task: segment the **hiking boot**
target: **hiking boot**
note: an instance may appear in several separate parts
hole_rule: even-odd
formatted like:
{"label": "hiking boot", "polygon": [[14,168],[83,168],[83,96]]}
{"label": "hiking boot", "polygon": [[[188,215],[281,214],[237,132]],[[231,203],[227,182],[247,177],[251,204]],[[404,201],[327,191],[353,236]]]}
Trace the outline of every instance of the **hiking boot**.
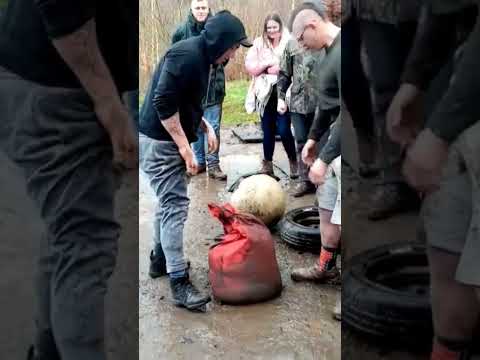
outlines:
{"label": "hiking boot", "polygon": [[292,196],[296,198],[301,197],[305,195],[315,193],[316,189],[315,186],[311,183],[307,181],[300,181],[295,187],[292,193]]}
{"label": "hiking boot", "polygon": [[[152,250],[150,254],[150,261],[149,276],[153,279],[154,279],[167,275],[166,260],[164,256],[163,252],[161,252],[157,255],[154,255],[154,251]],[[188,260],[186,261],[187,265],[187,271],[190,267],[190,261]]]}
{"label": "hiking boot", "polygon": [[150,259],[149,276],[153,279],[167,275],[166,260],[163,251],[156,254],[155,255],[153,249],[150,254]]}
{"label": "hiking boot", "polygon": [[274,176],[273,163],[274,162],[270,161],[263,160],[262,163],[262,167],[260,171],[263,174],[265,174],[273,177]]}
{"label": "hiking boot", "polygon": [[227,180],[227,176],[226,174],[222,172],[221,168],[219,166],[215,166],[208,170],[208,173],[209,177],[216,180],[225,181]]}
{"label": "hiking boot", "polygon": [[297,179],[299,176],[299,169],[298,162],[296,161],[289,160],[290,170],[290,179]]}
{"label": "hiking boot", "polygon": [[306,268],[299,268],[294,270],[291,275],[292,280],[297,281],[310,281],[319,283],[340,284],[340,274],[336,266],[329,270],[320,270],[317,263],[316,265]]}
{"label": "hiking boot", "polygon": [[170,279],[170,284],[174,305],[180,307],[184,307],[192,311],[198,311],[205,307],[206,304],[211,301],[210,296],[205,294],[201,294],[198,290],[190,281],[188,275],[180,278]]}
{"label": "hiking boot", "polygon": [[335,320],[341,321],[341,298],[340,296],[337,300],[335,307],[332,314]]}
{"label": "hiking boot", "polygon": [[369,220],[380,220],[388,218],[398,213],[406,212],[419,209],[420,203],[420,199],[416,192],[405,184],[387,184],[380,187],[374,195],[371,204],[371,209],[367,215]]}

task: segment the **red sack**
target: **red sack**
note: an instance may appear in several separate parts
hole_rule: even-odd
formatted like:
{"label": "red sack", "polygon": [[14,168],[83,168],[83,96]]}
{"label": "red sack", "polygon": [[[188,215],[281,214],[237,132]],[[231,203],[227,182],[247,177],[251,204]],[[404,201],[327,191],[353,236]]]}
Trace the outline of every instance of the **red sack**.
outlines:
{"label": "red sack", "polygon": [[239,213],[229,204],[222,206],[209,204],[209,213],[222,222],[225,234],[220,242],[212,246],[209,251],[209,278],[213,294],[216,299],[227,304],[247,304],[265,301],[280,295],[282,288],[282,282],[276,258],[273,239],[269,230],[262,221],[252,215]]}

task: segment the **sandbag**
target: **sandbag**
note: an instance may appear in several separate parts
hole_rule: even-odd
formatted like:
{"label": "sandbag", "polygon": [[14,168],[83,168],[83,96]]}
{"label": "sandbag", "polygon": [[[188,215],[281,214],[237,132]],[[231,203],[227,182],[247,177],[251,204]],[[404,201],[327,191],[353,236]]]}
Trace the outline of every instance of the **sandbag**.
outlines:
{"label": "sandbag", "polygon": [[273,239],[269,230],[262,221],[252,215],[240,213],[230,204],[223,206],[209,204],[209,213],[223,224],[225,234],[220,242],[210,247],[209,254],[209,278],[214,298],[222,303],[236,305],[257,303],[268,300],[280,295],[282,288],[282,282],[276,257]]}

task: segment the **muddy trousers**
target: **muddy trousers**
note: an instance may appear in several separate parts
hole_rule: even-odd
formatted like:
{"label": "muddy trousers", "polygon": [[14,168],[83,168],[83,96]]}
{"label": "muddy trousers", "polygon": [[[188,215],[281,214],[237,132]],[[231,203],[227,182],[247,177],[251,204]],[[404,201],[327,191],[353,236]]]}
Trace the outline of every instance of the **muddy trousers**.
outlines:
{"label": "muddy trousers", "polygon": [[20,168],[25,176],[28,194],[33,200],[46,226],[46,233],[42,239],[38,271],[36,275],[36,334],[35,345],[38,359],[88,360],[105,360],[104,323],[105,296],[107,291],[107,282],[115,267],[119,226],[114,220],[114,196],[119,180],[112,167],[112,152],[109,138],[95,116],[90,99],[84,91],[44,87],[24,80],[0,68],[0,107],[2,114],[0,125],[0,147]]}
{"label": "muddy trousers", "polygon": [[187,269],[187,264],[184,258],[183,247],[183,230],[188,215],[189,199],[187,195],[187,179],[185,162],[179,153],[177,145],[170,141],[159,141],[140,134],[139,142],[140,150],[140,167],[146,175],[157,198],[157,202],[153,227],[153,239],[156,250],[164,252],[168,273],[180,271]]}

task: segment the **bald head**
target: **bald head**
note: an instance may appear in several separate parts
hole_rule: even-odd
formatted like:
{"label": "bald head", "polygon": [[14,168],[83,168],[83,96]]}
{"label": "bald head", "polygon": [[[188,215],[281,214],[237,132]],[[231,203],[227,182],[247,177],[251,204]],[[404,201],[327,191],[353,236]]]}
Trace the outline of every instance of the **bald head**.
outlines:
{"label": "bald head", "polygon": [[293,20],[292,27],[292,35],[298,40],[301,38],[306,28],[312,25],[317,24],[321,21],[323,21],[319,14],[313,10],[309,9],[300,11]]}

